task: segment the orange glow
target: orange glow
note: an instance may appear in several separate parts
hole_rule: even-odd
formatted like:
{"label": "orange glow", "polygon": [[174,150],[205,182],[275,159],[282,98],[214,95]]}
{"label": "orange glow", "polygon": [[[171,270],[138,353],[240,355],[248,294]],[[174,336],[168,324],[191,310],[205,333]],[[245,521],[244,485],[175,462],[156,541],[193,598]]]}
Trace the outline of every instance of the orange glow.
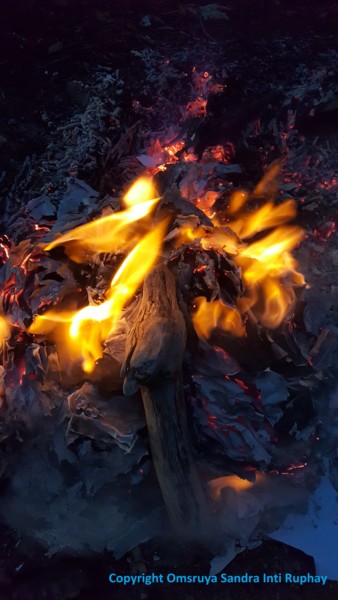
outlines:
{"label": "orange glow", "polygon": [[281,162],[276,162],[271,165],[255,188],[254,193],[255,196],[267,195],[271,195],[277,192],[278,188],[278,178],[280,174],[281,170]]}
{"label": "orange glow", "polygon": [[[157,261],[168,224],[167,219],[155,226],[149,225],[150,232],[144,233],[144,227],[133,228],[133,219],[138,222],[149,214],[159,199],[150,199],[155,193],[150,180],[139,180],[130,189],[123,199],[128,209],[122,212],[112,215],[115,219],[109,221],[111,245],[110,250],[116,252],[116,248],[130,247],[131,243],[128,237],[127,225],[131,224],[132,240],[139,239],[116,272],[106,293],[106,300],[100,304],[91,304],[77,311],[49,311],[43,315],[38,315],[29,329],[29,333],[38,334],[55,332],[56,341],[62,344],[62,351],[74,360],[81,361],[84,372],[92,372],[96,362],[102,355],[102,345],[109,333],[113,331],[124,307],[129,302],[143,282],[145,276]],[[105,217],[86,225],[78,228],[58,239],[46,248],[50,249],[58,244],[65,244],[69,241],[76,242],[72,247],[72,254],[77,255],[77,245],[88,250],[102,252],[103,247],[108,251],[108,237],[107,220],[111,217]]]}
{"label": "orange glow", "polygon": [[274,328],[280,325],[283,320],[284,316],[288,311],[290,306],[293,305],[295,299],[295,295],[292,287],[287,287],[280,284],[279,281],[271,278],[266,278],[262,284],[262,289],[264,296],[264,305],[261,313],[259,317],[260,322],[265,326],[269,328]]}
{"label": "orange glow", "polygon": [[209,215],[209,211],[214,204],[217,199],[219,198],[220,194],[219,192],[211,191],[207,191],[203,197],[197,199],[197,203],[198,207],[199,208],[204,211]]}
{"label": "orange glow", "polygon": [[[302,275],[296,272],[296,262],[290,253],[300,242],[304,235],[302,230],[298,227],[282,227],[278,228],[260,240],[252,243],[242,249],[237,259],[238,264],[243,267],[243,278],[246,283],[253,284],[260,282],[267,276],[282,277],[288,274],[292,275],[297,285],[304,285],[305,281]],[[251,259],[249,263],[242,259]]]}
{"label": "orange glow", "polygon": [[231,489],[237,492],[241,492],[249,489],[255,484],[247,480],[241,478],[235,475],[230,475],[228,476],[220,477],[209,482],[208,486],[211,497],[215,500],[220,500],[222,496],[222,491],[225,489]]}
{"label": "orange glow", "polygon": [[243,479],[236,475],[230,475],[217,478],[208,482],[209,493],[213,500],[217,501],[222,499],[222,490],[234,490],[238,494],[244,494],[254,488],[264,489],[269,482],[268,478],[265,473],[256,472],[255,481],[250,481]]}
{"label": "orange glow", "polygon": [[141,220],[151,213],[158,201],[152,181],[148,178],[140,178],[131,187],[124,197],[126,209],[101,218],[76,228],[57,238],[51,243],[45,246],[44,250],[49,251],[57,246],[65,246],[65,250],[68,256],[76,262],[84,262],[88,254],[115,252],[125,252],[135,245],[140,236]]}
{"label": "orange glow", "polygon": [[[291,253],[300,243],[304,234],[298,226],[288,224],[296,215],[296,203],[290,199],[278,204],[268,201],[254,209],[252,204],[262,203],[256,198],[267,188],[274,188],[274,178],[279,174],[279,167],[274,166],[265,177],[263,186],[258,185],[250,199],[247,192],[237,190],[231,195],[225,225],[209,214],[220,193],[209,189],[201,197],[198,205],[213,221],[214,226],[202,226],[195,220],[196,226],[186,225],[177,228],[175,235],[167,238],[173,240],[176,248],[185,243],[196,243],[206,251],[215,250],[231,258],[241,277],[244,288],[234,307],[224,305],[217,299],[209,303],[204,297],[195,298],[197,309],[192,318],[196,332],[201,338],[208,339],[216,327],[236,336],[245,336],[245,322],[248,317],[270,329],[278,327],[291,311],[295,301],[294,287],[305,285],[304,277],[297,270],[297,263]],[[141,285],[146,275],[156,262],[161,251],[162,242],[166,235],[168,219],[153,227],[151,216],[159,200],[151,180],[147,178],[141,178],[135,182],[124,196],[124,209],[77,228],[59,237],[45,247],[47,251],[61,245],[65,247],[65,251],[74,261],[83,262],[93,253],[113,252],[126,255],[106,292],[105,300],[100,304],[91,304],[78,310],[58,311],[54,310],[38,316],[29,329],[32,334],[52,334],[56,340],[62,344],[62,354],[68,358],[80,362],[86,372],[92,371],[98,358],[102,357],[102,347],[105,340],[116,325],[123,309],[133,297]],[[167,154],[167,164],[179,159],[175,156],[183,147],[183,141],[161,148]],[[205,267],[202,263],[196,270],[202,272]]]}
{"label": "orange glow", "polygon": [[208,147],[203,153],[203,159],[208,160],[215,160],[225,162],[227,162],[226,152],[223,146],[217,145],[218,146]]}
{"label": "orange glow", "polygon": [[184,146],[185,144],[183,140],[181,140],[177,142],[168,146],[165,146],[164,149],[170,157],[175,157],[176,161],[177,160],[176,155]]}
{"label": "orange glow", "polygon": [[157,166],[148,168],[148,173],[153,176],[160,171],[165,171],[170,164],[175,164],[180,158],[176,155],[184,148],[185,144],[184,140],[179,140],[171,144],[163,145],[161,143],[158,139],[151,144],[147,150],[147,156],[152,157],[157,161]]}
{"label": "orange glow", "polygon": [[0,315],[0,349],[2,348],[4,341],[8,339],[10,336],[10,326],[8,322],[4,316]]}
{"label": "orange glow", "polygon": [[267,202],[260,208],[254,212],[246,214],[236,221],[230,224],[232,229],[240,238],[245,239],[255,234],[270,228],[281,225],[293,219],[296,215],[296,206],[294,201],[290,199],[277,206],[271,202]]}
{"label": "orange glow", "polygon": [[[216,326],[236,335],[244,335],[244,317],[250,310],[250,317],[270,329],[278,327],[291,312],[295,301],[294,286],[305,286],[305,279],[297,269],[297,262],[291,253],[300,243],[304,236],[303,230],[297,226],[288,224],[296,215],[296,205],[294,200],[288,199],[278,205],[269,200],[257,209],[251,208],[248,193],[237,189],[230,198],[226,225],[221,225],[217,217],[212,219],[217,226],[211,227],[181,228],[179,241],[197,240],[204,250],[213,249],[230,254],[235,265],[241,269],[244,286],[243,294],[239,297],[235,311],[223,306],[218,300],[211,302],[198,300],[198,309],[193,318],[195,329],[201,338],[208,338]],[[253,199],[257,202],[254,196],[263,194],[268,189],[274,189],[276,179],[280,170],[280,165],[273,165],[254,192]],[[203,209],[203,203],[199,206]]]}
{"label": "orange glow", "polygon": [[196,99],[190,102],[185,106],[185,110],[187,111],[189,117],[204,117],[206,113],[206,106],[207,102],[203,97],[199,96]]}
{"label": "orange glow", "polygon": [[196,162],[197,160],[197,155],[192,152],[185,152],[182,157],[184,162]]}
{"label": "orange glow", "polygon": [[199,297],[195,299],[197,306],[197,311],[192,315],[194,327],[199,337],[205,338],[209,337],[213,329],[219,327],[237,336],[243,336],[245,332],[241,317],[237,310],[224,305],[218,300],[210,303],[203,297]]}
{"label": "orange glow", "polygon": [[221,252],[224,251],[231,255],[235,255],[238,254],[238,249],[240,241],[236,234],[228,227],[213,227],[203,226],[205,227],[198,226],[194,228],[187,226],[182,226],[179,230],[179,234],[175,241],[175,246],[178,247],[183,244],[189,242],[198,241],[204,250],[212,249],[216,249]]}

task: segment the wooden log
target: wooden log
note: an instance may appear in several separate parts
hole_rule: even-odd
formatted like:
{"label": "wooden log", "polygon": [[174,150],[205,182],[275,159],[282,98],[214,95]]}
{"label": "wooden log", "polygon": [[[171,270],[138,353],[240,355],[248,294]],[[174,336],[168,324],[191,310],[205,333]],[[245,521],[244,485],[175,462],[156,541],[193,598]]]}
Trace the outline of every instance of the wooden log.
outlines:
{"label": "wooden log", "polygon": [[147,422],[152,458],[170,521],[177,532],[191,538],[201,536],[202,524],[206,522],[206,510],[204,493],[194,464],[186,411],[182,380],[182,363],[186,340],[186,332],[185,321],[177,303],[175,279],[166,266],[160,265],[151,272],[144,281],[143,296],[138,315],[127,339],[126,359],[122,368],[122,374],[125,375],[124,392],[127,396],[141,388]]}

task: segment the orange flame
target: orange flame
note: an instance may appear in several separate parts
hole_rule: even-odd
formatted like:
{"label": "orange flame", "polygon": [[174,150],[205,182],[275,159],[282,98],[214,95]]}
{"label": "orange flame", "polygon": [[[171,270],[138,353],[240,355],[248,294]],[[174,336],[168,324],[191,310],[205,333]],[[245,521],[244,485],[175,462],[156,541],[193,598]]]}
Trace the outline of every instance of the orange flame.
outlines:
{"label": "orange flame", "polygon": [[237,310],[224,305],[219,301],[215,301],[210,303],[203,297],[198,297],[195,301],[197,305],[197,310],[193,315],[193,323],[196,331],[199,337],[208,338],[215,327],[219,327],[237,336],[242,336],[245,332],[241,317]]}
{"label": "orange flame", "polygon": [[236,214],[246,203],[248,199],[248,195],[245,191],[241,190],[236,190],[231,195],[229,204],[228,213],[231,215]]}
{"label": "orange flame", "polygon": [[230,475],[219,477],[208,482],[208,491],[212,499],[216,501],[222,500],[222,494],[223,490],[234,490],[238,494],[245,494],[245,492],[255,488],[264,486],[268,481],[265,474],[257,472],[255,477],[255,481],[250,481],[243,479],[236,475]]}
{"label": "orange flame", "polygon": [[[142,283],[145,276],[155,263],[161,250],[162,241],[165,237],[168,221],[164,220],[143,236],[142,227],[132,229],[132,242],[137,235],[139,240],[122,263],[112,280],[104,302],[87,306],[78,311],[49,311],[43,315],[38,315],[28,331],[34,334],[49,333],[57,329],[56,336],[62,343],[63,352],[67,352],[74,359],[81,360],[83,371],[92,372],[96,360],[102,356],[102,344],[110,332],[114,329],[123,309],[133,296]],[[133,185],[124,198],[127,210],[82,226],[59,238],[47,246],[46,250],[76,240],[77,244],[72,246],[72,256],[79,256],[78,249],[95,252],[114,251],[124,243],[127,237],[127,226],[148,216],[159,199],[152,199],[156,192],[149,180],[139,180]],[[107,218],[109,223],[109,232],[111,244],[108,250],[108,235]],[[126,246],[130,247],[131,241],[127,240]]]}
{"label": "orange flame", "polygon": [[8,339],[10,336],[10,326],[7,320],[4,316],[0,315],[0,349],[2,348],[4,341]]}
{"label": "orange flame", "polygon": [[[303,239],[303,230],[288,223],[297,214],[294,200],[287,200],[278,205],[270,201],[253,210],[252,201],[257,202],[257,196],[274,187],[273,178],[279,174],[279,169],[275,165],[264,179],[262,186],[258,185],[251,199],[247,193],[240,190],[234,192],[230,199],[227,224],[223,225],[214,220],[215,227],[199,226],[181,226],[175,240],[176,246],[186,242],[197,241],[205,250],[214,249],[231,256],[236,267],[241,270],[245,290],[234,307],[225,306],[218,300],[209,303],[205,298],[196,298],[197,311],[193,314],[193,321],[197,334],[203,338],[209,338],[216,326],[236,336],[245,336],[244,318],[247,313],[268,328],[278,327],[293,307],[295,299],[294,286],[304,285],[304,278],[297,270],[297,264],[291,253]],[[85,372],[92,372],[96,360],[102,356],[102,344],[116,325],[123,309],[143,282],[145,276],[157,260],[166,231],[168,221],[164,220],[153,228],[149,217],[159,200],[150,179],[140,178],[130,189],[124,197],[125,209],[77,228],[61,236],[46,246],[46,251],[61,245],[73,260],[82,263],[90,253],[112,252],[129,253],[116,273],[107,292],[105,301],[100,304],[91,304],[79,310],[51,311],[37,317],[29,329],[30,333],[42,334],[52,333],[62,344],[63,354],[80,361]],[[166,148],[170,160],[174,159],[180,145]],[[205,211],[210,210],[210,202],[214,202],[216,195],[212,195],[211,200],[200,202]]]}
{"label": "orange flame", "polygon": [[232,229],[240,238],[245,239],[255,234],[270,228],[278,226],[287,222],[296,216],[296,206],[294,201],[290,199],[277,206],[270,202],[266,202],[263,206],[253,213],[249,213],[231,224]]}
{"label": "orange flame", "polygon": [[127,208],[123,211],[117,212],[84,225],[80,226],[57,238],[44,248],[47,252],[57,246],[64,246],[68,256],[76,262],[85,262],[86,254],[93,253],[125,252],[133,246],[140,237],[140,221],[149,215],[160,199],[156,195],[151,179],[145,178],[139,178],[124,196],[124,202]]}
{"label": "orange flame", "polygon": [[210,481],[208,484],[208,490],[211,497],[215,500],[221,500],[222,496],[222,491],[228,489],[234,490],[239,493],[249,489],[255,484],[247,480],[239,477],[235,475],[227,475],[229,476],[220,477]]}
{"label": "orange flame", "polygon": [[[216,326],[237,335],[244,335],[244,327],[242,318],[250,309],[250,315],[266,327],[272,329],[278,327],[293,308],[295,300],[294,286],[302,286],[306,283],[303,275],[297,271],[297,263],[291,253],[299,244],[305,235],[299,226],[288,224],[296,215],[296,205],[294,200],[289,199],[277,205],[270,201],[255,209],[251,208],[247,192],[237,190],[232,195],[229,203],[227,224],[222,226],[216,218],[213,219],[217,226],[213,228],[203,227],[190,228],[186,227],[180,230],[179,242],[199,241],[200,245],[205,249],[213,248],[231,255],[235,265],[241,269],[243,282],[245,286],[244,292],[237,302],[236,310],[231,310],[218,301],[208,302],[197,299],[198,309],[192,318],[198,335],[205,338],[209,337]],[[253,200],[268,189],[274,189],[274,179],[279,175],[280,167],[274,164],[254,191]]]}

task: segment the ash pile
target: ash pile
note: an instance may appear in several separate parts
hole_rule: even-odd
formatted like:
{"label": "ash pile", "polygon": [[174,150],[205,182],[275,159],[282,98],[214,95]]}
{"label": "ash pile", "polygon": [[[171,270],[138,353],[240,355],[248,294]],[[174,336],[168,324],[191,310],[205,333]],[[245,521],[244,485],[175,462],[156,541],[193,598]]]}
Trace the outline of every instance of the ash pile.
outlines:
{"label": "ash pile", "polygon": [[[319,68],[311,76],[301,64],[286,92],[278,91],[250,105],[250,78],[245,89],[240,81],[207,62],[203,50],[198,58],[204,69],[180,65],[188,58],[178,51],[170,60],[161,52],[149,50],[132,54],[145,91],[131,100],[132,115],[122,127],[123,107],[119,100],[129,88],[119,72],[99,71],[87,109],[58,131],[46,154],[35,161],[29,158],[7,193],[9,201],[24,194],[27,202],[16,209],[9,202],[1,244],[2,354],[1,383],[1,519],[24,538],[38,544],[47,555],[89,556],[109,550],[118,558],[145,540],[170,534],[167,512],[154,467],[140,389],[152,385],[151,375],[133,374],[127,350],[142,304],[144,282],[157,264],[164,265],[176,284],[174,294],[187,331],[180,369],[194,460],[210,511],[215,513],[222,540],[210,545],[221,569],[238,553],[269,535],[281,540],[283,523],[292,514],[311,512],[311,502],[323,484],[337,489],[336,429],[337,295],[336,199],[334,156],[320,138],[306,137],[309,112],[314,119],[330,108],[335,96],[330,73]],[[163,367],[179,349],[175,347],[161,363],[163,385],[174,374]],[[236,109],[236,93],[247,97],[245,111]],[[162,342],[154,333],[153,354]],[[328,56],[332,70],[337,57]],[[151,106],[146,102],[156,88]]]}

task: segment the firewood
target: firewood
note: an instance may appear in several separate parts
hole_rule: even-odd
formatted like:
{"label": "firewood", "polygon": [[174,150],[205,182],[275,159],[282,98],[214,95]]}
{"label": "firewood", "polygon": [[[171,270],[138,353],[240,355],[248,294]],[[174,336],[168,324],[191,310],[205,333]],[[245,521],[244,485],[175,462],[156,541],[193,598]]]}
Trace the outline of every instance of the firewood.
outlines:
{"label": "firewood", "polygon": [[126,359],[122,368],[122,374],[125,375],[124,390],[125,395],[133,394],[140,386],[143,399],[153,462],[168,514],[172,525],[177,532],[191,537],[202,531],[202,518],[205,523],[206,515],[204,493],[194,463],[187,420],[182,379],[182,363],[186,340],[186,332],[185,321],[177,303],[175,279],[167,267],[162,265],[155,268],[146,278],[143,289],[143,296],[138,315],[127,339]]}

